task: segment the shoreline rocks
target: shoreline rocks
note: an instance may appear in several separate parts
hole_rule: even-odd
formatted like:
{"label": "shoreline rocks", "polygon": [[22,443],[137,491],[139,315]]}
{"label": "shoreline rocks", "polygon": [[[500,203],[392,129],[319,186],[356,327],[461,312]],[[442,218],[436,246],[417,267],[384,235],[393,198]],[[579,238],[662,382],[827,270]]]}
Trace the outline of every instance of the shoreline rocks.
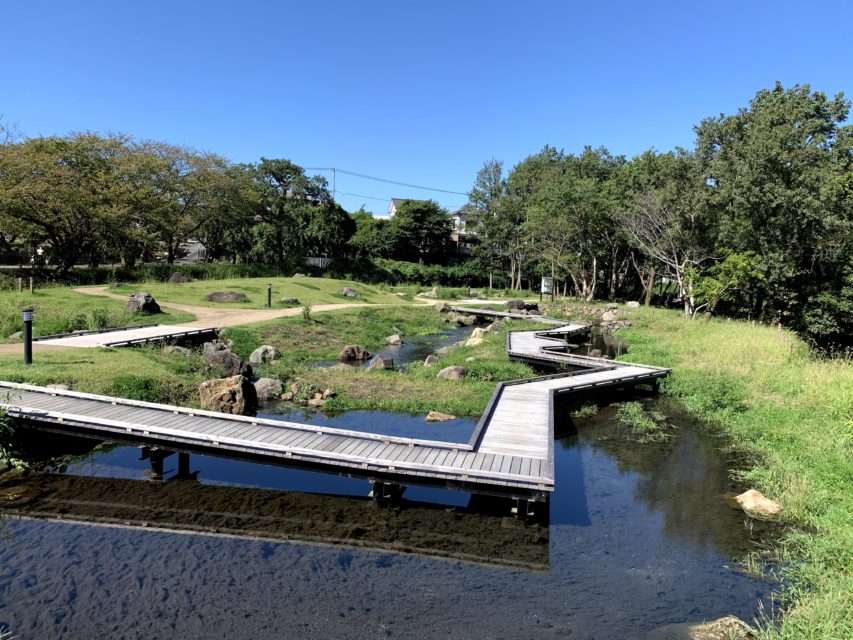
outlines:
{"label": "shoreline rocks", "polygon": [[440,370],[436,375],[437,378],[452,380],[460,380],[467,376],[468,370],[464,367],[455,365],[446,367]]}
{"label": "shoreline rocks", "polygon": [[276,360],[281,359],[281,352],[275,347],[271,345],[262,345],[254,350],[249,357],[249,363],[252,365],[259,365]]}
{"label": "shoreline rocks", "polygon": [[345,345],[339,354],[337,359],[341,362],[348,362],[365,361],[371,358],[371,353],[359,345]]}
{"label": "shoreline rocks", "polygon": [[734,498],[735,501],[748,516],[762,518],[775,518],[782,510],[782,506],[778,503],[766,497],[760,492],[756,490],[750,489]]}
{"label": "shoreline rocks", "polygon": [[227,378],[208,380],[199,384],[199,397],[202,408],[217,412],[235,415],[254,415],[257,408],[258,399],[255,387],[244,375],[235,375]]}

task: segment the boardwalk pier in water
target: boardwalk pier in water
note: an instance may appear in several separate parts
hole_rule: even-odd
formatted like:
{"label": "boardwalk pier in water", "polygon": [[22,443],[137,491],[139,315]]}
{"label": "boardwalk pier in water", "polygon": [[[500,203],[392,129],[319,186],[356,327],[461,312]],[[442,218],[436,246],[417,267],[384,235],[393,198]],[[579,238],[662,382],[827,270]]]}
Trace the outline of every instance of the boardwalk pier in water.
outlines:
{"label": "boardwalk pier in water", "polygon": [[312,425],[213,412],[0,381],[0,389],[6,389],[6,397],[0,404],[12,415],[40,429],[134,442],[179,451],[193,451],[246,457],[262,461],[304,465],[387,482],[439,485],[463,490],[542,500],[554,489],[554,396],[609,386],[624,386],[654,381],[667,375],[670,370],[569,354],[565,337],[589,330],[589,325],[568,324],[544,331],[512,331],[507,338],[508,357],[540,365],[575,368],[570,372],[499,384],[468,443],[454,443],[352,431]]}

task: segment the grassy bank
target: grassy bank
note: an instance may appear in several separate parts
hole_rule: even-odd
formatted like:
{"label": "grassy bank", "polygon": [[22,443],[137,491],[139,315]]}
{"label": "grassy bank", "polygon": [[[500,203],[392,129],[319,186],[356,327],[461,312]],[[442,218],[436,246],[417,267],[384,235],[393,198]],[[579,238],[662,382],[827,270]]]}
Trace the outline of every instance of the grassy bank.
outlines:
{"label": "grassy bank", "polygon": [[791,522],[806,525],[786,538],[782,548],[787,608],[780,631],[768,627],[761,632],[768,637],[839,640],[853,637],[853,367],[848,360],[816,360],[796,337],[777,328],[720,320],[685,321],[677,313],[640,310],[633,311],[634,328],[620,333],[631,342],[631,352],[625,359],[674,368],[674,372],[663,391],[679,398],[690,411],[721,426],[739,451],[745,454],[752,467],[742,475],[748,482],[784,506],[783,516]]}
{"label": "grassy bank", "polygon": [[9,335],[22,330],[21,309],[31,306],[35,309],[33,331],[35,336],[67,333],[77,330],[91,330],[148,324],[188,322],[196,319],[190,314],[174,310],[164,309],[162,314],[150,315],[137,314],[128,312],[123,301],[77,293],[70,288],[56,287],[37,290],[33,293],[0,292],[0,342],[7,342]]}
{"label": "grassy bank", "polygon": [[[214,307],[260,309],[267,307],[267,285],[272,283],[272,296],[273,308],[295,306],[279,302],[282,297],[296,298],[299,305],[311,305],[360,302],[378,304],[401,304],[412,298],[408,295],[404,298],[391,291],[351,281],[309,277],[293,278],[274,277],[270,278],[249,278],[218,280],[201,280],[179,284],[156,282],[128,285],[111,288],[112,292],[129,295],[141,289],[147,291],[159,301]],[[227,291],[241,293],[247,297],[245,302],[222,303],[204,300],[208,294]],[[353,287],[360,295],[356,298],[344,296],[340,292],[343,287]]]}

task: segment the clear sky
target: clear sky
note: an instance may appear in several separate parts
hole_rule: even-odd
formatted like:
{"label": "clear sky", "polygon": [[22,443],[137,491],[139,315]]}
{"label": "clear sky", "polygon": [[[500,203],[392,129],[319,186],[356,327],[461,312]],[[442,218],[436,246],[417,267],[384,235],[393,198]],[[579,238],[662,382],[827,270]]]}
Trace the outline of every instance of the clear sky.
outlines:
{"label": "clear sky", "polygon": [[[0,5],[0,114],[29,136],[63,134],[73,131],[119,132],[220,153],[235,162],[256,162],[260,157],[287,158],[307,168],[331,167],[413,184],[467,193],[484,161],[494,157],[511,166],[549,144],[570,153],[601,144],[616,154],[634,155],[652,146],[661,151],[693,144],[692,126],[707,116],[735,112],[761,88],[805,82],[831,95],[841,91],[853,99],[853,1],[719,0],[712,2],[635,0],[620,2],[464,0],[397,1],[337,0],[291,2],[143,0],[127,1],[8,0]],[[338,173],[338,201],[350,211],[361,206],[383,215],[390,197],[431,198],[450,208],[464,204],[467,197],[385,184]]]}

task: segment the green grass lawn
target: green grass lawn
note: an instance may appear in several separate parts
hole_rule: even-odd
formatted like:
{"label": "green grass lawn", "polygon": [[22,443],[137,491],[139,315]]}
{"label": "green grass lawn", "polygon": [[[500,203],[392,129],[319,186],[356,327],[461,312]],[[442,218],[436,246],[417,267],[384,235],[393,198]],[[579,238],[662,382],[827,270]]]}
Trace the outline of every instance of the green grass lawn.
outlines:
{"label": "green grass lawn", "polygon": [[[313,305],[343,303],[405,304],[407,300],[388,290],[379,287],[350,281],[310,277],[298,278],[254,278],[219,280],[201,280],[180,284],[152,282],[126,285],[111,289],[112,292],[130,295],[135,291],[143,290],[149,293],[159,302],[170,302],[211,307],[260,309],[267,307],[267,284],[272,284],[272,308],[286,308],[294,305],[280,303],[282,297],[298,298],[299,305]],[[225,303],[209,302],[204,299],[209,293],[231,291],[245,294],[247,301],[240,303]],[[350,298],[339,293],[343,287],[351,287],[360,293],[359,298]]]}
{"label": "green grass lawn", "polygon": [[34,336],[40,336],[71,332],[77,330],[90,330],[148,324],[166,324],[192,321],[196,318],[188,313],[165,309],[163,314],[149,315],[129,313],[123,301],[77,293],[66,287],[37,289],[34,293],[0,292],[0,342],[8,342],[8,336],[23,329],[21,310],[29,305],[35,308],[33,328]]}

